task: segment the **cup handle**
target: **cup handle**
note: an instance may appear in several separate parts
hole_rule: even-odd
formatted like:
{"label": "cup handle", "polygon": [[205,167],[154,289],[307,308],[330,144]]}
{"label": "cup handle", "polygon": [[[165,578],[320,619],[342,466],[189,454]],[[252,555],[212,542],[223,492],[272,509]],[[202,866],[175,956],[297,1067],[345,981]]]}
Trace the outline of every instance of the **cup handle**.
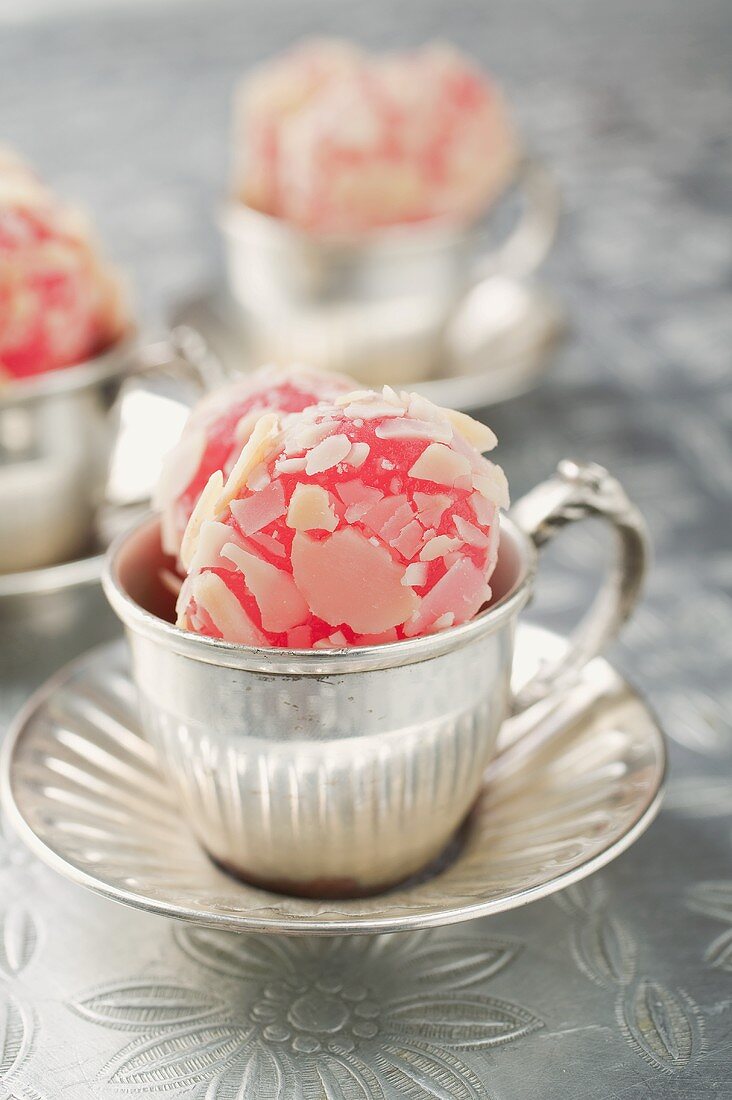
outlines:
{"label": "cup handle", "polygon": [[638,600],[647,568],[649,554],[647,530],[641,514],[629,499],[619,482],[598,464],[562,460],[555,475],[532,490],[513,506],[511,516],[539,551],[565,526],[591,517],[606,520],[616,536],[616,552],[603,584],[590,607],[570,636],[566,651],[558,661],[544,666],[513,696],[510,712],[516,716],[549,696],[565,691],[575,683],[583,667],[614,638],[633,610]]}
{"label": "cup handle", "polygon": [[141,348],[138,362],[132,376],[161,375],[193,383],[199,397],[228,381],[227,372],[198,331],[186,325],[180,325],[173,328],[165,339],[145,345]]}
{"label": "cup handle", "polygon": [[476,259],[474,270],[474,283],[497,275],[524,278],[532,274],[541,264],[550,250],[556,235],[561,207],[560,191],[554,176],[542,162],[529,156],[524,156],[519,163],[514,183],[522,196],[523,210],[516,225],[506,240],[495,249]]}

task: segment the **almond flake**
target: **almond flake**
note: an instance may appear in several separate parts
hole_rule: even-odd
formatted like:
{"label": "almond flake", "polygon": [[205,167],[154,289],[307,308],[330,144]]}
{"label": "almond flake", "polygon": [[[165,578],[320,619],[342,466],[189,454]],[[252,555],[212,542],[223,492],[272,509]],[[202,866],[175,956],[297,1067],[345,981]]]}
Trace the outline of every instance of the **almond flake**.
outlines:
{"label": "almond flake", "polygon": [[271,412],[260,417],[255,426],[249,439],[244,446],[226,482],[216,503],[216,511],[220,512],[234,499],[245,486],[249,474],[272,453],[278,434],[278,417]]}
{"label": "almond flake", "polygon": [[276,472],[287,474],[301,472],[305,471],[306,460],[305,456],[291,458],[281,457],[276,460],[275,466]]}
{"label": "almond flake", "polygon": [[192,583],[192,595],[199,607],[206,611],[214,625],[226,641],[246,645],[261,646],[266,644],[266,639],[250,619],[235,596],[219,575],[210,571],[194,575]]}
{"label": "almond flake", "polygon": [[293,492],[288,509],[286,522],[288,526],[296,530],[323,530],[331,532],[338,526],[338,519],[330,495],[326,490],[318,485],[310,485],[298,484]]}
{"label": "almond flake", "polygon": [[481,452],[492,450],[497,444],[497,438],[494,432],[486,425],[463,413],[450,409],[444,409],[443,411],[457,432],[471,445]]}
{"label": "almond flake", "polygon": [[351,442],[345,434],[336,434],[328,437],[314,447],[307,453],[305,472],[310,476],[326,471],[341,462],[351,450]]}
{"label": "almond flake", "polygon": [[471,474],[471,467],[467,458],[441,443],[431,443],[425,449],[408,472],[410,476],[420,480],[424,480],[452,487],[460,477]]}
{"label": "almond flake", "polygon": [[375,429],[375,433],[378,438],[384,439],[415,438],[432,440],[444,443],[450,443],[453,433],[450,424],[442,424],[403,417],[400,418],[386,420]]}
{"label": "almond flake", "polygon": [[197,573],[206,568],[230,568],[229,564],[221,558],[221,550],[225,544],[236,541],[236,534],[228,524],[215,520],[209,520],[202,524],[197,540],[195,552],[188,567],[188,573]]}
{"label": "almond flake", "polygon": [[457,514],[453,518],[456,529],[461,539],[469,545],[478,548],[483,548],[487,546],[489,542],[488,536],[478,528]]}
{"label": "almond flake", "polygon": [[361,418],[365,421],[384,417],[397,417],[405,414],[402,405],[396,406],[386,401],[380,400],[374,393],[372,401],[365,401],[353,402],[345,407],[344,412],[349,419]]}
{"label": "almond flake", "polygon": [[231,501],[230,507],[231,513],[244,534],[251,535],[265,527],[285,513],[286,509],[284,490],[280,481],[272,481],[263,489],[249,496]]}
{"label": "almond flake", "polygon": [[199,534],[202,525],[205,521],[215,519],[217,514],[217,504],[223,489],[224,483],[223,473],[219,469],[211,475],[198,500],[188,521],[180,546],[180,561],[187,570],[194,555]]}
{"label": "almond flake", "polygon": [[414,614],[418,606],[418,599],[411,589],[401,584],[404,571],[383,546],[373,546],[359,531],[349,527],[336,532],[328,538],[316,540],[301,532],[296,532],[293,542],[291,556],[295,581],[310,606],[313,614],[334,626],[346,624],[356,633],[370,634],[378,633],[398,625]]}
{"label": "almond flake", "polygon": [[508,508],[510,503],[509,496],[508,483],[502,468],[496,465],[486,463],[487,470],[483,473],[472,473],[472,483],[475,489],[489,501],[504,509]]}
{"label": "almond flake", "polygon": [[446,535],[440,535],[429,540],[422,549],[419,555],[421,561],[428,562],[443,556],[460,547],[463,544],[459,538],[453,538]]}
{"label": "almond flake", "polygon": [[357,442],[352,444],[351,448],[344,460],[347,465],[356,468],[360,467],[368,457],[370,452],[370,447],[368,443],[364,442]]}
{"label": "almond flake", "polygon": [[428,564],[425,562],[413,562],[407,566],[403,577],[401,583],[412,587],[421,587],[426,583],[428,574]]}
{"label": "almond flake", "polygon": [[232,543],[227,543],[222,550],[222,556],[229,559],[241,572],[259,608],[263,629],[275,632],[284,632],[304,622],[308,615],[308,607],[297,588],[290,574],[251,554]]}
{"label": "almond flake", "polygon": [[438,526],[444,512],[452,503],[452,498],[444,494],[427,494],[416,491],[413,495],[413,499],[418,511],[418,519],[426,528]]}

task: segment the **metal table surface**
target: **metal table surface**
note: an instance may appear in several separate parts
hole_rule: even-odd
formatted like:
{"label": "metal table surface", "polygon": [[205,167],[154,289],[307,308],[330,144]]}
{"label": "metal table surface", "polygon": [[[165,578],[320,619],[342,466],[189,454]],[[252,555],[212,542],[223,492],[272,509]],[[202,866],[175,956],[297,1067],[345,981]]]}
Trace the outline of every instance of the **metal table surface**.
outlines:
{"label": "metal table surface", "polygon": [[[505,79],[524,131],[558,171],[568,206],[560,242],[545,273],[571,313],[572,335],[540,390],[489,413],[515,497],[540,478],[566,453],[595,458],[620,475],[648,516],[657,557],[645,602],[613,656],[659,711],[671,742],[672,777],[662,815],[640,842],[601,874],[549,901],[457,928],[375,941],[277,941],[196,931],[107,902],[66,883],[36,862],[7,833],[0,840],[0,1096],[107,1100],[122,1095],[353,1100],[369,1097],[553,1100],[732,1097],[732,736],[730,732],[732,439],[730,237],[732,8],[726,0],[617,0],[612,5],[593,0],[423,0],[417,5],[318,0],[107,3],[6,0],[0,12],[0,134],[30,155],[57,184],[90,204],[113,253],[131,269],[145,322],[160,326],[170,302],[219,270],[211,211],[225,172],[227,95],[236,70],[307,30],[352,33],[374,44],[414,41],[440,32],[477,53]],[[3,727],[34,686],[72,656],[117,631],[98,588],[2,610],[1,720]],[[567,625],[586,593],[595,544],[591,530],[558,543],[535,613],[551,625]],[[400,1047],[405,1022],[422,1045]]]}

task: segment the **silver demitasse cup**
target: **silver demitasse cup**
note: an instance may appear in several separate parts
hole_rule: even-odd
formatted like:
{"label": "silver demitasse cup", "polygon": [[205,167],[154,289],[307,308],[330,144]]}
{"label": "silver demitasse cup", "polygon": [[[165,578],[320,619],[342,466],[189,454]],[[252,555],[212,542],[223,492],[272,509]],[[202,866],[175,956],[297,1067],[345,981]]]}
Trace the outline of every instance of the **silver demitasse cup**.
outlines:
{"label": "silver demitasse cup", "polygon": [[218,219],[223,239],[229,292],[244,320],[251,361],[281,362],[304,361],[318,367],[348,373],[369,385],[404,384],[427,378],[439,365],[446,330],[470,289],[488,275],[526,276],[536,269],[548,252],[555,236],[559,206],[558,190],[552,176],[539,162],[527,158],[519,163],[513,183],[523,200],[523,212],[506,242],[486,255],[482,222],[460,227],[441,219],[378,230],[354,240],[311,235],[235,200],[227,202]]}
{"label": "silver demitasse cup", "polygon": [[118,430],[117,407],[122,388],[132,377],[151,372],[172,374],[194,382],[199,391],[207,385],[199,362],[185,356],[172,341],[161,357],[156,346],[144,347],[132,332],[102,354],[77,365],[4,384],[0,390],[0,574],[29,570],[62,562],[87,551],[94,540],[96,517],[105,497],[110,460]]}
{"label": "silver demitasse cup", "polygon": [[[149,519],[110,547],[103,582],[108,599],[126,627],[144,727],[179,798],[181,808],[204,848],[222,865],[254,883],[284,892],[335,897],[371,893],[408,877],[436,858],[467,816],[480,790],[483,771],[495,752],[502,720],[570,686],[580,670],[615,634],[635,604],[647,565],[644,521],[616,481],[600,467],[564,461],[555,475],[514,506],[514,519],[504,518],[492,606],[469,622],[431,635],[377,646],[329,651],[269,649],[235,645],[183,632],[164,619],[173,610],[157,579],[162,560],[157,519]],[[589,516],[602,517],[616,533],[617,550],[604,586],[556,666],[543,669],[515,695],[510,685],[517,616],[532,594],[538,549],[562,526]]]}

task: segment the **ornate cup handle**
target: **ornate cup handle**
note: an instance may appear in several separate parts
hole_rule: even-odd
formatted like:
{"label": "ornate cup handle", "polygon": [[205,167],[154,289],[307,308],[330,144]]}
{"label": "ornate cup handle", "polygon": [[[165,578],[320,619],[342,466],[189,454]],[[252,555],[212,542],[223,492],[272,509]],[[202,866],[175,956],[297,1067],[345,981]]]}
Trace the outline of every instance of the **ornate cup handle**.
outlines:
{"label": "ornate cup handle", "polygon": [[166,339],[143,346],[140,352],[137,368],[133,373],[140,375],[157,374],[192,382],[201,395],[219,386],[229,379],[226,370],[198,332],[189,326],[179,325],[172,329]]}
{"label": "ornate cup handle", "polygon": [[516,225],[505,240],[496,248],[476,260],[474,278],[477,283],[494,275],[501,275],[524,278],[532,274],[541,264],[548,254],[556,236],[561,208],[560,192],[554,176],[542,162],[530,156],[525,156],[518,165],[514,183],[522,199],[523,209]]}
{"label": "ornate cup handle", "polygon": [[649,552],[646,526],[638,509],[632,504],[619,482],[600,465],[564,460],[558,464],[557,474],[531,491],[514,506],[511,515],[539,550],[565,526],[589,517],[601,518],[609,524],[616,536],[616,554],[601,588],[587,612],[571,635],[566,653],[560,660],[539,670],[513,698],[511,713],[518,714],[550,695],[570,687],[576,680],[583,667],[613,639],[636,605],[646,572]]}

